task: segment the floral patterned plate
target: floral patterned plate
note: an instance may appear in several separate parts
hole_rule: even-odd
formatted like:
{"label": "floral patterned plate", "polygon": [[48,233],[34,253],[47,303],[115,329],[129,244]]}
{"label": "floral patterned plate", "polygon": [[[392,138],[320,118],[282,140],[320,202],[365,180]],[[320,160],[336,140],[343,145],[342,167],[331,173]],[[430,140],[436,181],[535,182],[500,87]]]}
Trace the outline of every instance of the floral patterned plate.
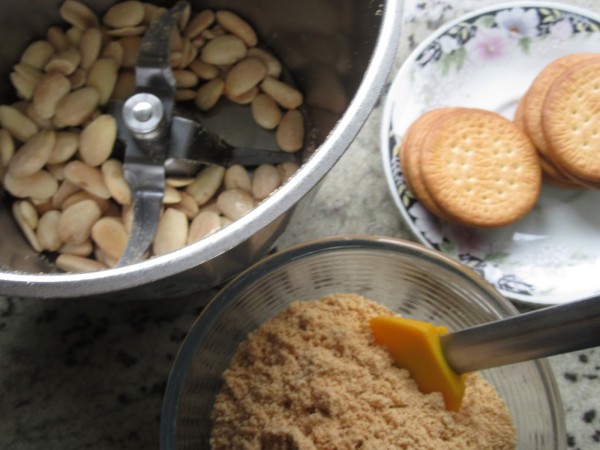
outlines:
{"label": "floral patterned plate", "polygon": [[397,154],[397,148],[406,129],[418,116],[433,108],[449,106],[477,107],[495,111],[511,119],[518,101],[540,70],[551,61],[566,54],[585,51],[600,52],[600,16],[585,10],[557,3],[530,2],[499,5],[474,12],[442,27],[419,46],[404,63],[392,84],[385,103],[382,132],[382,152],[386,176],[394,199],[415,236],[424,244],[447,254],[472,267],[504,295],[514,300],[541,305],[563,303],[600,293],[600,191],[569,191],[544,186],[539,202],[527,216],[511,226],[494,229],[477,229],[455,226],[435,218],[415,198],[405,185]]}

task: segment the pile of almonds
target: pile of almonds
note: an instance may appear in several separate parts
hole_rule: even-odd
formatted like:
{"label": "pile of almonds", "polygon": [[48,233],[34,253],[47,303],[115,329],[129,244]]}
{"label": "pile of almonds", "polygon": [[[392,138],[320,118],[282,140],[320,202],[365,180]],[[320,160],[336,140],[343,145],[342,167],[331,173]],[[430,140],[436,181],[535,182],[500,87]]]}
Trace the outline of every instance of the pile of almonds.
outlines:
{"label": "pile of almonds", "polygon": [[[29,242],[37,252],[57,252],[56,266],[65,271],[84,272],[113,267],[124,251],[132,224],[131,191],[124,177],[122,163],[112,155],[118,133],[116,120],[102,110],[111,99],[124,100],[135,92],[134,70],[142,38],[151,21],[166,10],[150,3],[126,1],[115,4],[100,18],[81,1],[67,0],[60,6],[60,14],[69,27],[50,26],[46,38],[30,43],[9,77],[21,101],[0,107],[0,179],[5,190],[15,197],[12,213]],[[171,38],[171,63],[176,81],[177,101],[193,101],[200,110],[207,111],[223,97],[236,103],[250,105],[256,124],[274,131],[281,151],[296,152],[304,146],[304,120],[298,108],[303,104],[303,94],[281,79],[282,65],[275,56],[258,47],[257,35],[249,24],[233,12],[205,10],[195,13],[187,8]],[[199,240],[240,217],[284,183],[299,167],[294,162],[277,166],[264,164],[251,171],[239,165],[227,168],[215,165],[206,166],[194,178],[167,178],[163,201],[164,207],[150,255],[162,255]]]}

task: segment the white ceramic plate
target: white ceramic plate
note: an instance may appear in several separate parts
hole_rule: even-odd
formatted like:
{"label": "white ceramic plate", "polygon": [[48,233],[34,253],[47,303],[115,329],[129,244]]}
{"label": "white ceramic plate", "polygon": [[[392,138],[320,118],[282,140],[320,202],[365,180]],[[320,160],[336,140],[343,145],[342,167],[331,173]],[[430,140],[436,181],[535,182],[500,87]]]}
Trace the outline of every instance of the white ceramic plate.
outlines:
{"label": "white ceramic plate", "polygon": [[386,176],[394,199],[415,236],[424,244],[450,255],[475,269],[504,295],[515,300],[541,305],[563,303],[600,293],[600,191],[568,191],[544,186],[539,202],[527,216],[515,224],[497,229],[475,229],[451,225],[432,216],[414,197],[405,185],[395,149],[409,125],[424,112],[438,107],[451,106],[477,107],[495,111],[511,119],[518,100],[525,92],[534,78],[546,64],[566,54],[587,51],[600,53],[600,15],[564,4],[541,2],[524,2],[499,5],[474,12],[442,27],[420,45],[407,59],[393,81],[385,103],[382,131],[382,152]]}

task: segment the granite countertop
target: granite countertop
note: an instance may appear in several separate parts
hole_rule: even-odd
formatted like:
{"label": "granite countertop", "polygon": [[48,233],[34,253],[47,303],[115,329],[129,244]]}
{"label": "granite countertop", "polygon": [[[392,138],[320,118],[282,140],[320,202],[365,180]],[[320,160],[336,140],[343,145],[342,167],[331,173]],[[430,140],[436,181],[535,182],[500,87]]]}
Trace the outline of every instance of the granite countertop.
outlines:
{"label": "granite countertop", "polygon": [[[4,449],[157,449],[162,397],[170,369],[181,342],[205,303],[215,292],[209,291],[191,297],[158,302],[113,303],[100,301],[19,299],[0,297],[0,447]],[[277,242],[276,248],[281,249],[298,242],[343,233],[384,235],[412,239],[388,193],[379,153],[379,130],[382,106],[378,104],[350,148],[322,182],[315,194],[301,202],[288,229]],[[569,449],[600,449],[600,349],[596,348],[549,358],[562,398],[566,415]],[[437,0],[408,0],[405,4],[405,28],[393,75],[410,50],[436,28],[447,21],[473,9],[499,2],[488,0],[441,1]],[[580,0],[569,2],[600,12],[600,3],[595,0]]]}

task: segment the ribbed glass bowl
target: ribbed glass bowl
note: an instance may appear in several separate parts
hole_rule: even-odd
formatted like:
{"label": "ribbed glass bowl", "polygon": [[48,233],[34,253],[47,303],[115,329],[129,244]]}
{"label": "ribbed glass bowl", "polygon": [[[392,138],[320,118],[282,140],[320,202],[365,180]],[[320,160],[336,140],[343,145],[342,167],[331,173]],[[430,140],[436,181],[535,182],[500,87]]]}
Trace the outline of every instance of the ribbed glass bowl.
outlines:
{"label": "ribbed glass bowl", "polygon": [[[221,386],[221,376],[238,346],[251,331],[287,307],[292,301],[317,299],[325,295],[338,292],[360,294],[407,317],[429,321],[456,330],[516,314],[516,309],[470,269],[439,253],[417,244],[391,238],[359,236],[340,236],[299,245],[266,258],[243,272],[220,291],[197,319],[179,351],[168,382],[162,412],[161,449],[208,449],[211,426],[210,414],[217,394]],[[482,371],[482,375],[494,385],[507,404],[517,428],[517,449],[565,449],[566,437],[562,404],[551,370],[546,361],[539,360]]]}

